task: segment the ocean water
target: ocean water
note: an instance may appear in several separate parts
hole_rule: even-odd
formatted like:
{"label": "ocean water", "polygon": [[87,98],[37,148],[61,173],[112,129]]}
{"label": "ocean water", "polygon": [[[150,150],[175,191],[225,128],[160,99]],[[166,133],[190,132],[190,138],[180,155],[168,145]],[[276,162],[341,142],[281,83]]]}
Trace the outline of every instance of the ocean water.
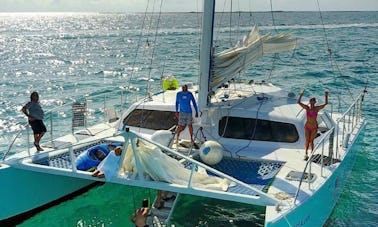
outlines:
{"label": "ocean water", "polygon": [[[145,94],[147,89],[146,80],[151,79],[156,83],[151,83],[152,89],[157,89],[161,74],[173,74],[181,81],[197,81],[199,35],[201,16],[194,13],[167,13],[160,15],[150,15],[146,18],[141,14],[99,14],[95,13],[77,14],[47,14],[0,14],[0,153],[5,152],[13,137],[26,121],[20,110],[32,91],[39,91],[44,110],[49,110],[62,105],[84,95],[118,89],[129,84],[140,88],[140,94]],[[217,15],[215,37],[218,50],[235,44],[234,39],[242,39],[254,23],[258,24],[261,33],[289,32],[299,38],[299,47],[291,53],[265,57],[248,71],[248,78],[259,81],[266,80],[297,94],[301,88],[306,88],[306,95],[313,95],[322,100],[324,89],[330,89],[330,108],[338,108],[338,104],[348,102],[366,87],[368,91],[364,104],[364,115],[368,122],[365,131],[353,148],[358,150],[356,163],[337,204],[325,226],[375,226],[378,221],[378,174],[377,167],[378,125],[377,121],[378,105],[377,97],[378,71],[378,12],[322,12],[323,23],[318,12],[278,12],[273,14],[269,13],[237,14],[230,20],[227,13]],[[155,190],[106,184],[90,190],[82,195],[41,212],[20,224],[20,226],[132,226],[128,217],[139,205],[144,197],[154,198]],[[263,226],[264,208],[184,195],[180,200],[180,208],[172,219],[176,226]],[[332,58],[337,64],[331,63],[327,51],[329,47],[333,53]],[[156,31],[156,23],[159,19],[159,26]],[[158,43],[155,49],[152,43]],[[142,30],[143,25],[149,29]]]}

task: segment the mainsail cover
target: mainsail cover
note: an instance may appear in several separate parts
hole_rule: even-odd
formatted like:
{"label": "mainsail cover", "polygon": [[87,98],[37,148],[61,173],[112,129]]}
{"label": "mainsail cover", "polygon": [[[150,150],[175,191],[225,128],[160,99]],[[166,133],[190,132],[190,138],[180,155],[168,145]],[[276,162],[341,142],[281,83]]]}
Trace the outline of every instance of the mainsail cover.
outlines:
{"label": "mainsail cover", "polygon": [[248,36],[246,37],[234,47],[228,49],[213,55],[210,85],[210,91],[232,78],[237,74],[243,71],[254,62],[256,61],[265,54],[270,53],[277,53],[292,50],[296,47],[297,39],[292,37],[291,35],[284,34],[280,34],[273,36],[269,34],[262,36],[260,36],[257,26],[254,26]]}

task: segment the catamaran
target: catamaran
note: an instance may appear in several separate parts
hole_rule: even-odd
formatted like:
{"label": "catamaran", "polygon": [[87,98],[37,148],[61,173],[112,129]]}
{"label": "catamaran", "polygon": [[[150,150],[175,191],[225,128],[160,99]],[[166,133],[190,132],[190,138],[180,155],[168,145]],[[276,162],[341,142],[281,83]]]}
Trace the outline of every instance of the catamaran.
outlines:
{"label": "catamaran", "polygon": [[[320,226],[326,221],[336,203],[353,165],[356,151],[351,149],[366,124],[361,111],[365,92],[358,95],[344,112],[322,110],[317,117],[318,131],[309,160],[303,160],[305,139],[304,128],[306,113],[297,103],[297,96],[267,82],[246,81],[238,78],[246,69],[264,55],[293,50],[299,42],[288,34],[262,35],[255,26],[248,35],[234,47],[218,52],[213,44],[213,29],[215,14],[215,0],[205,0],[200,53],[199,85],[185,83],[195,96],[201,113],[193,125],[195,133],[193,144],[189,135],[182,133],[180,141],[174,142],[177,121],[174,117],[176,95],[183,83],[171,77],[165,79],[161,91],[135,102],[119,117],[106,108],[107,122],[88,127],[85,123],[88,107],[86,102],[72,104],[72,133],[55,138],[43,144],[45,151],[39,152],[30,146],[30,135],[26,133],[27,150],[21,151],[12,143],[0,166],[0,178],[8,183],[0,187],[2,206],[0,220],[5,222],[98,182],[105,182],[168,191],[175,194],[173,201],[164,209],[152,209],[151,225],[169,225],[181,193],[261,206],[265,207],[265,226]],[[90,169],[78,169],[77,161],[87,154],[92,147],[119,143],[124,148],[117,162],[115,174],[104,178],[93,177]],[[48,187],[41,186],[40,182],[49,182]],[[83,130],[75,131],[76,126],[83,126]]]}

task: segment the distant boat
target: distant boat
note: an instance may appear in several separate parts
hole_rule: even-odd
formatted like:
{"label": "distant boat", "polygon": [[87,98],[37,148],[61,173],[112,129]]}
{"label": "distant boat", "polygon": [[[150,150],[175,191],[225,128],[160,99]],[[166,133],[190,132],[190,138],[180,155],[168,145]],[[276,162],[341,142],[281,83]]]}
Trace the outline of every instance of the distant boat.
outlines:
{"label": "distant boat", "polygon": [[[256,26],[237,46],[215,53],[213,38],[215,0],[205,0],[200,53],[199,85],[188,84],[198,101],[201,117],[194,123],[195,143],[191,145],[189,135],[184,133],[179,143],[173,143],[177,121],[174,117],[176,93],[181,90],[177,85],[147,97],[133,104],[119,117],[108,113],[108,121],[62,137],[53,139],[45,145],[45,152],[39,153],[32,148],[10,156],[6,155],[0,167],[0,179],[7,183],[0,188],[2,204],[0,218],[4,222],[98,181],[156,189],[172,192],[175,196],[171,204],[162,210],[153,208],[151,225],[169,224],[176,207],[180,206],[176,201],[181,193],[257,205],[265,207],[265,226],[320,226],[324,224],[338,200],[354,162],[356,151],[351,149],[366,124],[362,114],[363,92],[355,98],[345,112],[322,110],[317,117],[319,128],[314,144],[314,150],[307,161],[303,161],[305,137],[304,128],[306,113],[297,103],[296,95],[266,82],[245,81],[236,78],[263,55],[293,50],[298,41],[289,34],[261,35]],[[98,144],[123,142],[124,151],[121,156],[116,176],[109,179],[93,178],[90,172],[76,169],[75,160],[81,153]],[[86,105],[81,109],[73,105],[73,126],[80,117],[85,118]],[[9,151],[13,152],[15,148],[11,143]]]}

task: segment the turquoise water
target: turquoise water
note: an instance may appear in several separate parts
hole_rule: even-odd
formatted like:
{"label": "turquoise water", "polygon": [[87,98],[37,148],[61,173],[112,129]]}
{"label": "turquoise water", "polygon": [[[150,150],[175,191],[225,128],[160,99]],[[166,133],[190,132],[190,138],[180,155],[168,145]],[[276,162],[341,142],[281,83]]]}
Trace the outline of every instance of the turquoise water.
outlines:
{"label": "turquoise water", "polygon": [[[140,93],[146,93],[145,77],[158,82],[162,71],[175,74],[180,81],[196,81],[198,73],[199,14],[162,14],[156,41],[160,45],[154,50],[146,44],[153,42],[155,32],[153,24],[157,17],[144,21],[152,30],[142,32],[143,14],[0,14],[0,130],[0,152],[5,151],[13,136],[25,121],[19,110],[27,100],[31,91],[39,91],[44,109],[48,110],[86,94],[99,92],[103,89],[111,90],[128,84],[133,68],[133,85],[140,87]],[[323,16],[328,44],[332,51],[341,73],[334,69],[329,61],[322,24],[318,12],[297,12],[292,13],[274,13],[275,25],[272,25],[271,13],[240,14],[234,17],[232,37],[228,33],[230,20],[215,25],[224,27],[215,31],[216,44],[221,48],[231,45],[230,41],[247,33],[254,21],[259,25],[261,33],[281,31],[290,32],[300,38],[300,44],[294,53],[283,54],[276,58],[266,57],[248,71],[249,79],[260,80],[269,80],[285,89],[298,93],[304,87],[307,95],[315,95],[321,99],[325,88],[330,90],[330,108],[337,108],[339,101],[343,103],[351,100],[350,94],[357,95],[366,84],[369,92],[365,99],[365,116],[368,121],[365,132],[353,149],[358,149],[357,161],[344,190],[326,226],[375,226],[378,219],[377,161],[378,131],[377,115],[378,111],[377,91],[378,39],[378,12],[324,12]],[[82,195],[44,211],[25,221],[18,226],[131,226],[129,216],[144,197],[153,197],[155,192],[151,190],[106,184],[93,189]],[[265,210],[259,207],[253,207],[253,214],[249,205],[233,203],[185,195],[180,201],[180,206],[172,220],[179,226],[261,226]],[[225,19],[228,15],[224,14],[217,17]],[[153,50],[154,59],[149,59]],[[137,47],[139,55],[135,55]],[[143,38],[139,44],[141,34]]]}

